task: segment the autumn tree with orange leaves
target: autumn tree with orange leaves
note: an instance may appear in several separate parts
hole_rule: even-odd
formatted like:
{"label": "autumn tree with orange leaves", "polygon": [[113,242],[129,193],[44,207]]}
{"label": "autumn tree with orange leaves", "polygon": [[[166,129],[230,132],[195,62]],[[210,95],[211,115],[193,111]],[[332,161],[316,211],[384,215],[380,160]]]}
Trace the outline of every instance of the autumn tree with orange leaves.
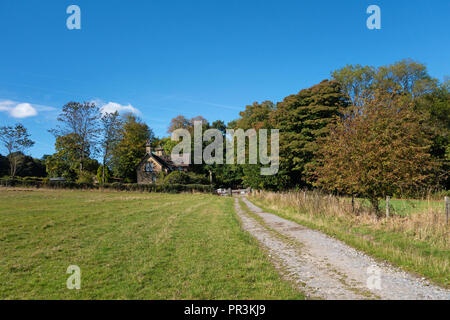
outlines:
{"label": "autumn tree with orange leaves", "polygon": [[377,91],[373,98],[367,99],[359,106],[348,109],[344,114],[330,129],[330,134],[321,140],[319,149],[317,153],[317,162],[313,168],[309,168],[312,174],[310,178],[316,186],[328,191],[357,195],[369,199],[376,213],[379,214],[379,200],[387,195],[400,194],[407,194],[423,188],[435,179],[438,165],[429,152],[431,144],[430,136],[421,125],[422,120],[420,115],[414,111],[411,105],[400,94]]}

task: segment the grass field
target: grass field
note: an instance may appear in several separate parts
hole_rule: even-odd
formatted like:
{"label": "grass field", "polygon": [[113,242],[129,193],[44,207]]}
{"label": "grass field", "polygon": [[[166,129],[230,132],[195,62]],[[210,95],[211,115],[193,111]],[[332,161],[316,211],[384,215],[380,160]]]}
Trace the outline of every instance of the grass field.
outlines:
{"label": "grass field", "polygon": [[[373,215],[362,214],[357,215],[351,211],[351,201],[347,199],[331,198],[326,197],[322,198],[311,195],[304,197],[302,193],[263,193],[252,197],[249,199],[267,211],[311,228],[320,230],[378,259],[387,261],[406,270],[429,279],[437,284],[447,288],[450,288],[450,229],[445,220],[443,201],[391,200],[391,204],[395,209],[392,216],[388,219],[383,218],[378,219]],[[383,209],[385,204],[381,203]]]}
{"label": "grass field", "polygon": [[[283,280],[253,239],[242,230],[233,209],[232,199],[206,195],[182,194],[178,195],[133,193],[50,191],[25,190],[19,191],[0,189],[0,299],[304,299],[303,295],[294,290],[289,283]],[[66,281],[69,276],[66,272],[68,265],[78,265],[81,269],[81,290],[70,290],[66,288]]]}
{"label": "grass field", "polygon": [[[435,200],[426,200],[404,199],[390,199],[390,213],[403,216],[407,216],[413,214],[418,214],[427,212],[432,211],[443,211],[444,207],[444,203],[442,199],[441,201]],[[386,200],[381,200],[379,204],[380,206],[380,210],[384,211],[386,207]],[[367,206],[371,206],[369,200],[357,199]],[[346,200],[351,201],[350,198]]]}

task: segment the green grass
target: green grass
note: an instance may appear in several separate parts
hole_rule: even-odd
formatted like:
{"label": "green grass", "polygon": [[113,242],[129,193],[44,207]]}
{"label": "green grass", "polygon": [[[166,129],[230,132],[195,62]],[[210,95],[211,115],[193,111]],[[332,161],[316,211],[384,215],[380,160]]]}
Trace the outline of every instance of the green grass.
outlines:
{"label": "green grass", "polygon": [[[234,212],[232,199],[207,195],[182,194],[178,195],[131,193],[64,191],[8,191],[0,189],[0,299],[304,299],[303,295],[292,288],[290,284],[284,281],[258,246],[257,242],[242,230]],[[82,271],[81,290],[70,290],[66,288],[66,281],[69,276],[66,272],[68,265],[78,265]]]}
{"label": "green grass", "polygon": [[[259,198],[251,197],[250,200],[265,210],[313,229],[319,230],[344,242],[355,248],[365,252],[377,259],[389,262],[408,271],[427,278],[437,284],[446,288],[450,288],[450,248],[447,241],[430,236],[420,240],[414,232],[405,232],[401,229],[397,230],[385,227],[382,223],[375,225],[349,217],[330,215],[324,212],[313,214],[302,212],[288,204],[274,202]],[[409,206],[409,214],[415,213],[416,207]],[[448,237],[448,232],[439,237]],[[421,205],[425,207],[426,201]]]}
{"label": "green grass", "polygon": [[[427,212],[428,210],[443,211],[444,209],[444,201],[443,199],[439,201],[435,200],[426,200],[404,199],[391,199],[390,202],[391,214],[396,214],[404,216],[411,215],[411,214]],[[380,207],[380,210],[384,211],[386,207],[386,201],[381,199],[379,203]],[[363,199],[358,199],[358,201],[362,201],[366,206],[370,206],[370,201]]]}

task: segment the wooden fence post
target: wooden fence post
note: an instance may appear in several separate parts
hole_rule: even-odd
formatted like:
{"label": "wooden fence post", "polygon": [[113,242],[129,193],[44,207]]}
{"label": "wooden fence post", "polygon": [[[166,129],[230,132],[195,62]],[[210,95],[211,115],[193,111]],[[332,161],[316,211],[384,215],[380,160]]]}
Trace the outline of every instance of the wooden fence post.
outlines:
{"label": "wooden fence post", "polygon": [[354,193],[353,195],[352,193],[352,198],[351,202],[352,206],[352,212],[356,211],[355,210]]}
{"label": "wooden fence post", "polygon": [[448,226],[449,212],[449,197],[447,196],[445,196],[445,206],[446,220]]}
{"label": "wooden fence post", "polygon": [[390,212],[390,196],[387,196],[386,199],[386,218],[389,218]]}

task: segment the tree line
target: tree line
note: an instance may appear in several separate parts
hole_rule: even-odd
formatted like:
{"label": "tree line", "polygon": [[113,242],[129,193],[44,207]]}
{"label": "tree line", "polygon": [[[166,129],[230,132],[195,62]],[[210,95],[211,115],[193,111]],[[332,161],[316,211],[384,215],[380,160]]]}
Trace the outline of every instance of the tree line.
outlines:
{"label": "tree line", "polygon": [[429,75],[424,65],[408,59],[393,64],[377,68],[369,66],[350,65],[332,72],[332,78],[288,97],[276,104],[268,101],[247,106],[240,116],[231,126],[249,128],[276,128],[280,130],[280,173],[272,177],[258,176],[256,166],[243,166],[242,179],[247,185],[260,189],[284,190],[295,188],[319,188],[326,191],[349,195],[353,194],[368,197],[376,208],[379,199],[387,195],[412,195],[431,189],[449,189],[449,177],[450,151],[449,147],[450,109],[449,81],[440,82]]}
{"label": "tree line", "polygon": [[[193,130],[193,121],[202,120],[205,128],[219,128],[225,134],[225,129],[280,129],[280,169],[278,174],[273,176],[263,176],[259,174],[261,165],[211,165],[193,166],[193,170],[208,175],[212,175],[217,186],[232,187],[241,186],[276,191],[294,189],[316,188],[333,193],[367,197],[377,209],[379,199],[388,195],[411,196],[441,189],[449,190],[450,150],[449,146],[450,114],[449,80],[441,82],[431,77],[423,64],[408,59],[377,68],[371,66],[349,65],[332,72],[330,80],[325,80],[296,94],[291,95],[276,103],[269,101],[247,105],[237,119],[226,124],[217,120],[211,124],[201,117],[190,119],[180,116],[173,119],[169,128],[169,133],[179,128]],[[171,142],[167,140],[166,145],[170,151]]]}
{"label": "tree line", "polygon": [[[247,105],[237,119],[226,124],[219,119],[211,123],[201,116],[189,119],[180,114],[169,123],[168,134],[179,128],[193,130],[194,121],[201,121],[205,130],[212,128],[219,129],[225,137],[226,129],[280,129],[280,170],[275,176],[260,176],[260,165],[213,164],[191,165],[190,171],[209,179],[217,187],[251,187],[255,189],[280,190],[307,188],[319,188],[328,192],[359,195],[369,198],[375,206],[378,198],[386,195],[411,194],[431,188],[449,189],[450,151],[449,147],[450,111],[449,80],[441,82],[431,77],[423,64],[408,59],[380,67],[349,65],[332,72],[330,80],[325,80],[296,94],[289,95],[279,102],[266,101]],[[102,113],[95,104],[71,102],[64,106],[58,118],[58,126],[50,131],[55,137],[55,153],[44,158],[47,175],[51,177],[63,177],[69,181],[89,182],[95,175],[100,183],[116,179],[125,182],[136,182],[136,167],[145,154],[144,144],[149,140],[154,147],[161,146],[169,155],[176,143],[168,137],[156,138],[151,128],[134,114]],[[17,127],[1,127],[1,140],[8,152],[9,173],[12,177],[20,166],[19,155],[33,144],[25,128],[18,124]]]}

